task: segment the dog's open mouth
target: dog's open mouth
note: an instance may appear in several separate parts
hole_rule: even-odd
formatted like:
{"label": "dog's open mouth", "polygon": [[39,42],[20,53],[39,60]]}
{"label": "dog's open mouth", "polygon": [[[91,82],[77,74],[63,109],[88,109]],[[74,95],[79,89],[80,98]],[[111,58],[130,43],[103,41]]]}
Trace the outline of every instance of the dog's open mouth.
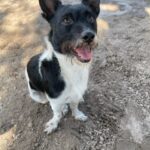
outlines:
{"label": "dog's open mouth", "polygon": [[84,63],[91,61],[92,57],[93,54],[90,46],[88,45],[83,45],[85,46],[76,47],[74,50],[76,56],[78,60]]}

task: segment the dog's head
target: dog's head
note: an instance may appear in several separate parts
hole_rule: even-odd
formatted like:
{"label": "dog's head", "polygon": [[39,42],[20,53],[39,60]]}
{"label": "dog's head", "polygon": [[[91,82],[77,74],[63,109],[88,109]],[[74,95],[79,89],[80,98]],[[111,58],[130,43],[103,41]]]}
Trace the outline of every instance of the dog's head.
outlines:
{"label": "dog's head", "polygon": [[100,4],[100,0],[82,0],[82,4],[68,5],[64,5],[58,0],[39,0],[40,5],[43,12],[43,16],[49,23],[51,27],[51,31],[49,35],[49,39],[51,42],[55,50],[56,51],[62,54],[75,57],[80,61],[83,62],[88,62],[91,60],[92,56],[92,52],[96,45],[96,38],[97,28],[96,19],[99,13],[100,9],[99,4]]}

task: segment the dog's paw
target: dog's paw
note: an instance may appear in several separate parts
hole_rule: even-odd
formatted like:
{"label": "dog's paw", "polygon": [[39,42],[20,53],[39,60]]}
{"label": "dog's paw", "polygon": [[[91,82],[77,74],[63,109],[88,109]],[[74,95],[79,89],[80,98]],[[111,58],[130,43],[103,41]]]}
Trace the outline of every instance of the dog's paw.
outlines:
{"label": "dog's paw", "polygon": [[78,110],[78,112],[74,114],[75,119],[78,120],[82,121],[86,121],[88,118],[83,112]]}
{"label": "dog's paw", "polygon": [[50,121],[46,123],[44,132],[47,132],[45,133],[50,134],[57,129],[58,125],[58,123],[57,123],[52,120],[50,120]]}
{"label": "dog's paw", "polygon": [[65,116],[68,112],[68,106],[69,105],[65,104],[62,109],[62,114]]}

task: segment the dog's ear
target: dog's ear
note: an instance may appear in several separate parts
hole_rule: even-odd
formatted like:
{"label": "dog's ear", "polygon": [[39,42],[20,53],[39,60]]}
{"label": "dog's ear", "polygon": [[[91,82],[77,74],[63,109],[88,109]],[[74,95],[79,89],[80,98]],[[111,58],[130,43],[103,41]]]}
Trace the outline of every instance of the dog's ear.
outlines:
{"label": "dog's ear", "polygon": [[54,14],[58,7],[60,7],[62,3],[60,2],[62,1],[56,0],[39,0],[39,3],[42,10],[43,11],[42,16],[48,21],[52,18]]}
{"label": "dog's ear", "polygon": [[100,11],[100,0],[82,0],[82,3],[85,5],[89,6],[96,15],[97,17]]}

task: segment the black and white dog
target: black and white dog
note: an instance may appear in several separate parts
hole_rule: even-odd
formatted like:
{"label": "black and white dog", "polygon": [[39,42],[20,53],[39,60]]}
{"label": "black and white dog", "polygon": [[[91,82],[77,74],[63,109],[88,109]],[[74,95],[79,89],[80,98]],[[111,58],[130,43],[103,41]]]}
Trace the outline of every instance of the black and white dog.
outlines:
{"label": "black and white dog", "polygon": [[92,55],[93,51],[97,44],[96,39],[97,28],[96,19],[98,15],[100,10],[99,5],[101,0],[82,0],[82,4],[68,5],[64,5],[58,0],[39,0],[40,5],[43,12],[42,15],[47,20],[51,27],[51,31],[46,39],[47,49],[42,53],[31,58],[27,65],[26,72],[26,76],[28,84],[28,87],[31,98],[37,102],[42,103],[49,102],[53,111],[53,117],[46,125],[45,132],[50,133],[56,129],[62,117],[68,110],[68,106],[70,106],[73,115],[76,119],[84,121],[87,119],[87,116],[82,113],[78,108],[78,104],[83,100],[83,95],[87,87],[90,67],[92,59]]}

